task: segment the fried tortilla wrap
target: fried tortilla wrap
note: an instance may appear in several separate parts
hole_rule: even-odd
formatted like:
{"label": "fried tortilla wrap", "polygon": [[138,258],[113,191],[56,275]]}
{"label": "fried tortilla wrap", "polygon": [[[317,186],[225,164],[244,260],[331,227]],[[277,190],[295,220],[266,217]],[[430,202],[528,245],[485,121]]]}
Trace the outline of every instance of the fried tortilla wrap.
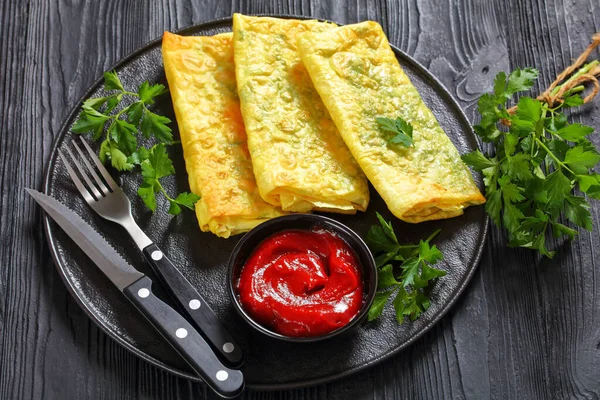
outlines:
{"label": "fried tortilla wrap", "polygon": [[[458,151],[439,124],[401,68],[379,24],[369,21],[328,30],[322,32],[309,32],[302,35],[298,43],[299,52],[316,88],[348,147],[374,187],[384,200],[392,213],[401,220],[412,223],[454,217],[462,214],[465,207],[484,203],[485,199],[475,184],[470,171],[461,159]],[[402,118],[413,126],[413,144],[408,147],[388,141],[396,134],[381,129],[376,118]]]}
{"label": "fried tortilla wrap", "polygon": [[201,231],[209,231],[223,238],[247,231],[266,220],[283,214],[280,209],[262,200],[258,191],[247,146],[247,140],[237,95],[231,32],[210,37],[185,37],[165,32],[163,37],[162,52],[166,74],[179,129],[191,191],[201,196],[195,207]]}
{"label": "fried tortilla wrap", "polygon": [[234,14],[233,21],[236,76],[242,112],[248,137],[248,145],[259,190],[264,200],[287,211],[306,212],[314,210],[348,213],[365,210],[369,201],[368,182],[346,146],[314,87],[296,49],[297,36],[305,32],[320,32],[334,29],[336,25],[314,21],[253,17]]}

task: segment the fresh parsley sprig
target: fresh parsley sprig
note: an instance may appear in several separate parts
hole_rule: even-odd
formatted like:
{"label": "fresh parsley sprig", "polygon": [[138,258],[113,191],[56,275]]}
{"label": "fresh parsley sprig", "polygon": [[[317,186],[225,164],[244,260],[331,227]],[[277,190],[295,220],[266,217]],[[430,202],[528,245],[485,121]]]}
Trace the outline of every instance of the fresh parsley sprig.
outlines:
{"label": "fresh parsley sprig", "polygon": [[394,136],[388,139],[388,143],[399,144],[405,147],[413,146],[413,129],[412,125],[400,117],[395,119],[380,117],[376,117],[376,121],[380,130],[382,131],[389,132],[394,134]]}
{"label": "fresh parsley sprig", "polygon": [[[108,159],[114,168],[120,171],[131,171],[139,164],[144,181],[137,192],[151,211],[156,211],[156,193],[162,193],[170,204],[168,212],[174,215],[181,213],[181,206],[192,209],[199,196],[185,192],[173,198],[166,191],[159,180],[167,176],[173,175],[175,171],[173,165],[166,151],[165,145],[173,144],[172,130],[167,126],[171,119],[150,111],[148,107],[154,104],[155,98],[167,92],[165,86],[161,84],[151,85],[147,82],[143,82],[136,92],[126,91],[115,71],[104,73],[105,90],[111,93],[107,96],[89,99],[84,102],[80,116],[73,126],[72,131],[78,134],[92,132],[94,141],[99,140],[105,131],[105,137],[100,147],[99,158],[104,164]],[[160,143],[148,149],[138,144],[138,134],[148,139],[153,137]],[[134,100],[124,105],[125,98]]]}
{"label": "fresh parsley sprig", "polygon": [[167,154],[165,144],[159,143],[148,150],[142,147],[133,156],[134,162],[140,165],[143,178],[143,182],[138,190],[138,194],[150,210],[155,211],[157,206],[156,197],[156,193],[162,193],[170,204],[168,213],[175,215],[181,213],[181,205],[193,211],[195,202],[199,200],[199,196],[193,193],[184,192],[173,198],[169,195],[160,182],[160,179],[174,174],[175,172],[172,161]]}
{"label": "fresh parsley sprig", "polygon": [[378,292],[368,313],[368,321],[376,320],[380,316],[387,301],[394,296],[393,304],[397,320],[401,325],[408,317],[412,322],[430,307],[430,301],[428,294],[432,280],[445,276],[447,272],[431,267],[443,258],[442,254],[436,246],[429,243],[441,230],[437,230],[425,240],[421,240],[418,244],[400,244],[390,222],[386,222],[381,215],[377,213],[380,226],[375,225],[371,227],[366,237],[367,244],[376,257],[375,261],[378,268]]}
{"label": "fresh parsley sprig", "polygon": [[[565,92],[561,101],[556,105],[550,105],[544,101],[525,96],[519,98],[515,108],[509,108],[508,104],[516,94],[530,89],[538,76],[538,71],[532,68],[514,70],[507,76],[503,71],[495,77],[493,92],[485,94],[479,99],[478,106],[482,121],[473,128],[483,140],[493,145],[493,152],[485,154],[477,150],[463,156],[463,160],[474,169],[483,173],[487,202],[485,208],[495,225],[505,228],[508,234],[509,246],[531,248],[550,258],[555,253],[547,249],[547,235],[551,233],[555,238],[564,237],[572,240],[579,232],[562,223],[564,219],[587,230],[592,230],[592,220],[586,199],[573,193],[576,189],[593,198],[600,199],[600,175],[591,170],[600,160],[600,154],[587,137],[595,129],[581,124],[569,124],[563,109],[582,105],[584,101],[579,93],[583,90],[583,86],[575,86]],[[581,75],[596,67],[599,62],[595,61],[582,67],[574,76]],[[562,89],[560,85],[549,93],[557,93]]]}
{"label": "fresh parsley sprig", "polygon": [[[105,90],[112,92],[109,96],[88,99],[84,102],[80,116],[72,128],[73,132],[78,133],[94,132],[93,141],[101,138],[107,124],[106,137],[102,144],[99,156],[104,163],[109,158],[113,167],[120,171],[133,169],[134,165],[129,156],[137,150],[138,146],[136,135],[141,132],[147,139],[153,136],[161,142],[169,144],[172,140],[171,129],[166,125],[172,121],[168,118],[151,112],[148,107],[154,103],[156,97],[166,92],[166,88],[161,84],[151,85],[147,82],[143,82],[136,93],[125,90],[115,71],[104,73]],[[138,99],[114,112],[126,96]]]}

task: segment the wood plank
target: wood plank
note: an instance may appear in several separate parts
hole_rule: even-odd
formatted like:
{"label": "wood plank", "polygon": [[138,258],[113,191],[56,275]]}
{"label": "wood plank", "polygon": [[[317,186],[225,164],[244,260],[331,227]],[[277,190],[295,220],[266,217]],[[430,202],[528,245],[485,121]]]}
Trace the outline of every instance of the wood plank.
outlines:
{"label": "wood plank", "polygon": [[[600,30],[600,9],[596,0],[502,1],[418,2],[414,0],[384,1],[333,1],[281,0],[266,2],[239,0],[227,3],[218,0],[143,2],[3,2],[0,30],[4,39],[0,45],[0,118],[3,128],[0,151],[0,244],[0,399],[68,398],[152,399],[198,399],[210,397],[203,385],[191,383],[142,362],[102,333],[70,297],[54,268],[39,226],[41,212],[24,196],[23,186],[40,188],[52,141],[70,108],[101,73],[130,52],[167,31],[229,15],[233,12],[298,14],[350,23],[372,18],[380,22],[392,42],[429,68],[450,90],[473,120],[477,96],[490,89],[492,78],[498,70],[534,65],[540,69],[543,87],[586,46],[592,33]],[[422,338],[400,355],[358,374],[326,385],[281,392],[246,392],[244,399],[355,399],[514,398],[596,398],[600,396],[600,322],[598,317],[600,288],[596,274],[600,207],[596,201],[593,205],[594,232],[582,234],[571,246],[563,246],[555,260],[538,260],[530,251],[506,249],[506,240],[498,229],[491,229],[480,269],[452,312]],[[600,130],[600,99],[572,116],[573,121],[589,124]],[[597,134],[591,138],[600,147]]]}

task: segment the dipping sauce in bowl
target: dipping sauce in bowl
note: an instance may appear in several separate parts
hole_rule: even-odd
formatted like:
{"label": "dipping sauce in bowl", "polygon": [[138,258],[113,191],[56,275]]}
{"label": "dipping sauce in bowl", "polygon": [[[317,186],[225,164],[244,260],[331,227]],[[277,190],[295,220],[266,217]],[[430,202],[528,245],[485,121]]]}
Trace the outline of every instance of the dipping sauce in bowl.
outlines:
{"label": "dipping sauce in bowl", "polygon": [[288,229],[271,235],[261,242],[250,255],[243,267],[237,285],[237,289],[242,307],[255,321],[275,332],[285,336],[298,337],[320,336],[336,330],[348,324],[360,311],[364,303],[362,269],[359,259],[349,244],[335,233],[324,228],[315,227],[311,229]]}
{"label": "dipping sauce in bowl", "polygon": [[262,223],[247,233],[239,240],[231,254],[228,265],[228,289],[235,310],[255,331],[274,339],[297,343],[311,343],[351,334],[365,320],[376,293],[377,285],[377,268],[371,252],[358,234],[347,226],[331,218],[315,214],[289,214]]}

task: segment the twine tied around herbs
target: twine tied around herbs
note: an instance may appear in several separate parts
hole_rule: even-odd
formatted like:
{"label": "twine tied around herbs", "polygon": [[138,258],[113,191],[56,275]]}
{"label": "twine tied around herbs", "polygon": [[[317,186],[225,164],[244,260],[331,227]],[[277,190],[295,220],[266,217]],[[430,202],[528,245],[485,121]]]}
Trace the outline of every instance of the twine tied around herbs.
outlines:
{"label": "twine tied around herbs", "polygon": [[[600,76],[600,63],[597,59],[581,67],[581,66],[587,59],[592,51],[600,45],[600,31],[592,36],[592,41],[576,60],[572,64],[559,74],[549,87],[543,93],[536,97],[536,99],[545,102],[551,107],[555,107],[563,103],[566,97],[585,90],[585,85],[591,83],[593,86],[591,91],[583,100],[584,104],[592,100],[600,92],[600,85],[598,79]],[[516,105],[506,110],[512,115],[517,111]],[[510,121],[502,119],[501,123],[506,126],[510,126]],[[581,68],[576,73],[572,73],[579,68]],[[565,81],[566,77],[573,75]]]}

